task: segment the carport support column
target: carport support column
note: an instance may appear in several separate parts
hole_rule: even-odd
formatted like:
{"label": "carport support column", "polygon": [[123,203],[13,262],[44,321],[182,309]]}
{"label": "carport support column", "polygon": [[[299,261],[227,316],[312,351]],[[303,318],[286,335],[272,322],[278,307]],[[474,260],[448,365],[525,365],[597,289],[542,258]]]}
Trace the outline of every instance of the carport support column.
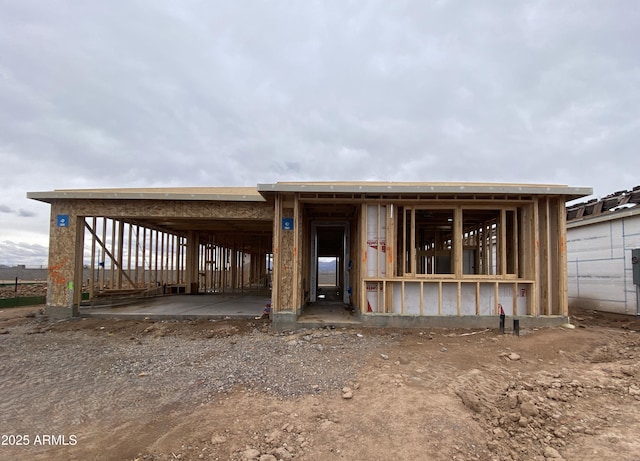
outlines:
{"label": "carport support column", "polygon": [[294,211],[294,196],[286,197],[280,194],[276,195],[274,219],[273,268],[272,281],[273,285],[272,294],[272,325],[277,329],[294,327],[297,316],[296,301],[294,294],[294,284],[299,283],[299,277],[296,276],[298,267],[296,258],[298,254],[295,237],[299,223]]}
{"label": "carport support column", "polygon": [[45,310],[46,315],[52,318],[67,318],[79,316],[79,306],[82,294],[82,279],[84,232],[84,218],[77,216],[68,203],[53,202],[51,207],[50,226],[49,257],[47,300]]}
{"label": "carport support column", "polygon": [[198,284],[199,282],[199,234],[196,232],[189,232],[187,235],[185,263],[185,292],[188,294],[197,294],[199,290]]}

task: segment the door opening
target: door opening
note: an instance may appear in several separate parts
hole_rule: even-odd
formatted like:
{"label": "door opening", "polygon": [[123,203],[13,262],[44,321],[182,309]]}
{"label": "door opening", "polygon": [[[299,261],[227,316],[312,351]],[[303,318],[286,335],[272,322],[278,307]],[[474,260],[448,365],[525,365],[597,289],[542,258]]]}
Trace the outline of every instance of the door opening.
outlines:
{"label": "door opening", "polygon": [[349,303],[349,285],[348,262],[349,247],[348,242],[349,228],[348,223],[342,222],[317,222],[312,225],[312,230],[311,287],[310,301],[316,303]]}

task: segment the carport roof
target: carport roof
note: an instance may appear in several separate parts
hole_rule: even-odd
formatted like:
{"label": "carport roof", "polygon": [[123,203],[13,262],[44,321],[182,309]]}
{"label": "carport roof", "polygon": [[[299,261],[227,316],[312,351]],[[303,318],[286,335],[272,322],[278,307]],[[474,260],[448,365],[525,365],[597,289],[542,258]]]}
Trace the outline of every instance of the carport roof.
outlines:
{"label": "carport roof", "polygon": [[102,189],[80,189],[58,190],[43,192],[27,192],[27,198],[49,203],[55,200],[67,199],[78,200],[100,199],[141,200],[175,200],[198,201],[236,201],[265,202],[264,197],[253,187],[174,187],[170,188],[124,188]]}

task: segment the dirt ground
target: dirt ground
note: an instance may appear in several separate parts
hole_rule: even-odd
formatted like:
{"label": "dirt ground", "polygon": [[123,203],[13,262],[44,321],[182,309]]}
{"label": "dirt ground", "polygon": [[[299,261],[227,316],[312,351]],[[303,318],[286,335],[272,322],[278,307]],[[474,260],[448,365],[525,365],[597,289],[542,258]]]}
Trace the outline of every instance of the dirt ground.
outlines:
{"label": "dirt ground", "polygon": [[27,283],[21,283],[16,286],[12,284],[6,284],[0,285],[0,299],[9,298],[35,296],[46,296],[47,284],[43,282],[31,282]]}
{"label": "dirt ground", "polygon": [[528,329],[522,324],[520,337],[491,330],[414,330],[325,329],[283,332],[271,332],[268,322],[232,321],[165,322],[86,319],[53,323],[34,315],[35,307],[0,311],[0,459],[69,460],[390,460],[640,460],[640,325],[636,318],[577,311],[570,313],[575,328]]}

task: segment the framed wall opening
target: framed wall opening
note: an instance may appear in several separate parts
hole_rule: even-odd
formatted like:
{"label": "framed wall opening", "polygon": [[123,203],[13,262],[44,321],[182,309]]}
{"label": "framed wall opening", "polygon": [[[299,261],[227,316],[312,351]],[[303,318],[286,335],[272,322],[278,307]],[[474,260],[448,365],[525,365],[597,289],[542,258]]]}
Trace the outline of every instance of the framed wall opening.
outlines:
{"label": "framed wall opening", "polygon": [[445,209],[414,207],[399,207],[398,234],[399,239],[397,248],[402,250],[399,260],[399,275],[433,275],[454,274],[455,269],[454,260],[454,225],[455,213],[453,209]]}
{"label": "framed wall opening", "polygon": [[311,279],[310,302],[315,303],[332,302],[349,303],[349,224],[345,222],[313,222],[311,228],[311,258],[310,265]]}

